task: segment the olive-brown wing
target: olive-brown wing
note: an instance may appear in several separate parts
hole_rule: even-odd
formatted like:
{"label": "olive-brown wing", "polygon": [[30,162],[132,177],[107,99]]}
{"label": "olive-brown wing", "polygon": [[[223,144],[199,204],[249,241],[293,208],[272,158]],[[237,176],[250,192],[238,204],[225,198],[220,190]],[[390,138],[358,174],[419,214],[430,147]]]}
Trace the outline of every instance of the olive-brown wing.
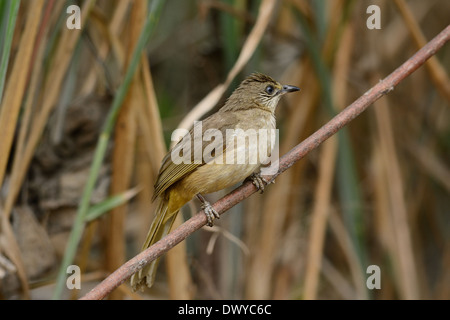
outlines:
{"label": "olive-brown wing", "polygon": [[[166,155],[162,161],[161,167],[155,186],[153,200],[163,193],[168,188],[181,179],[195,170],[200,166],[204,165],[203,153],[204,147],[209,144],[202,141],[202,137],[206,130],[213,129],[219,129],[225,138],[226,129],[235,128],[236,122],[236,118],[234,114],[230,112],[223,113],[219,111],[206,119],[195,123],[194,128],[190,130],[186,135],[190,135],[190,138],[185,137],[178,142]],[[176,165],[172,160],[172,151],[178,152],[181,150],[187,150],[190,148],[191,154],[189,159],[193,160],[188,163],[182,162]],[[194,129],[197,126],[201,126],[202,136],[200,137],[201,141],[194,141]],[[198,154],[202,155],[201,161],[194,161],[194,155]],[[218,154],[217,156],[222,156]]]}

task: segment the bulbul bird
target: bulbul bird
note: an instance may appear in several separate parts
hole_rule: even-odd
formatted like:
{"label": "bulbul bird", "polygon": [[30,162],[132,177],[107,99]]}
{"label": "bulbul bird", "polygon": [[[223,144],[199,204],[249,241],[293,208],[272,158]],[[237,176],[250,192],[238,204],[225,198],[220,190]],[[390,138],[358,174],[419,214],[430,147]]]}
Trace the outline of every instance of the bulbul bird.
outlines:
{"label": "bulbul bird", "polygon": [[[268,155],[257,154],[257,161],[251,161],[247,151],[259,151],[254,142],[247,142],[244,146],[234,143],[237,136],[250,129],[258,135],[263,130],[276,130],[275,110],[282,94],[301,90],[295,86],[283,85],[266,75],[259,73],[253,73],[242,82],[226,101],[223,107],[203,121],[195,123],[193,128],[164,156],[154,189],[153,201],[157,200],[155,216],[142,249],[144,250],[168,234],[179,211],[189,201],[195,197],[199,199],[208,221],[208,225],[212,226],[215,218],[219,218],[218,214],[210,204],[205,199],[203,195],[221,190],[232,186],[245,179],[251,179],[257,188],[263,192],[266,182],[259,173],[262,162],[269,157],[273,146],[273,141],[268,142]],[[135,290],[153,286],[159,258],[157,258],[131,277],[131,287]],[[206,135],[212,132],[220,133],[224,138],[220,139],[216,138],[208,144],[203,143]],[[179,155],[180,151],[186,152],[183,156],[184,161],[174,161],[174,156]],[[241,152],[245,152],[244,161],[235,161]],[[208,150],[209,160],[205,158],[204,152]],[[197,132],[201,132],[200,140],[195,136]],[[196,155],[202,155],[201,159],[192,159]],[[230,153],[231,157],[227,158]]]}

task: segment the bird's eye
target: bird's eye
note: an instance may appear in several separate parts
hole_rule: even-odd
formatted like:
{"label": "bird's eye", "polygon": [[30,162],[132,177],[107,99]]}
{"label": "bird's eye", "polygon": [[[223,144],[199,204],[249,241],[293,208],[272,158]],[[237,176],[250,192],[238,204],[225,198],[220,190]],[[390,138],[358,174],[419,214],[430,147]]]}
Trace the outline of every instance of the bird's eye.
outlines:
{"label": "bird's eye", "polygon": [[274,90],[273,86],[269,85],[270,86],[267,86],[265,90],[268,94],[272,95],[274,91]]}

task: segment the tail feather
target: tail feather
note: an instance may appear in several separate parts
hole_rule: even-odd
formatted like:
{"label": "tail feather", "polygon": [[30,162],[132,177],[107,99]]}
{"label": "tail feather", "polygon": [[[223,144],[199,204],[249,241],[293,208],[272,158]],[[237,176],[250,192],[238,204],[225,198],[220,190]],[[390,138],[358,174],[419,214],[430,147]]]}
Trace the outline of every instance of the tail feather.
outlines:
{"label": "tail feather", "polygon": [[[178,211],[172,213],[168,213],[168,202],[163,197],[159,197],[156,214],[149,231],[146,240],[143,245],[142,250],[146,249],[158,241],[170,232],[170,230],[176,218]],[[131,277],[131,284],[133,291],[142,290],[145,286],[150,287],[153,285],[160,258],[157,258],[151,262],[138,272]]]}

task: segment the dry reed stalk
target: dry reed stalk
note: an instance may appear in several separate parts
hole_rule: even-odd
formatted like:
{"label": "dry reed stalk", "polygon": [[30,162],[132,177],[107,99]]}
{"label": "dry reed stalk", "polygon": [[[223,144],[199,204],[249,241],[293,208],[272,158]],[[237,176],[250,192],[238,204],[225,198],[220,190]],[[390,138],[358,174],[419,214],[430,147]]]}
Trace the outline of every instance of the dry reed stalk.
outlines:
{"label": "dry reed stalk", "polygon": [[[148,232],[148,227],[151,223],[153,218],[152,214],[154,209],[151,201],[153,193],[154,186],[157,176],[161,160],[166,152],[162,135],[162,128],[158,131],[152,129],[155,127],[161,128],[158,106],[156,101],[152,101],[155,95],[150,73],[149,65],[146,57],[143,56],[141,62],[142,66],[141,71],[141,92],[144,96],[145,104],[139,105],[136,114],[138,126],[138,157],[136,162],[137,170],[137,179],[139,184],[144,190],[138,195],[139,215],[139,219],[143,227],[138,228],[139,235],[137,238],[139,243],[143,243]],[[156,117],[151,116],[152,110],[156,111]]]}
{"label": "dry reed stalk", "polygon": [[[94,59],[84,59],[83,64],[83,68],[85,70],[86,75],[83,79],[82,85],[80,84],[81,88],[77,93],[78,96],[83,97],[87,96],[95,91],[99,92],[98,87],[102,88],[98,85],[98,80],[106,80],[104,69],[102,66],[106,58],[106,53],[111,41],[108,33],[108,29],[103,19],[98,18],[99,14],[93,14],[98,10],[93,10],[89,19],[89,23],[86,27],[85,34],[86,41],[85,42],[90,48],[91,53]],[[123,59],[122,62],[121,66],[123,66]]]}
{"label": "dry reed stalk", "polygon": [[[155,178],[151,180],[152,184],[156,179],[162,159],[167,151],[164,143],[162,126],[155,92],[149,66],[147,59],[143,56],[142,61],[143,68],[142,69],[143,87],[146,97],[147,103],[143,113],[148,122],[145,128],[148,128],[148,137],[150,138],[146,143],[147,147],[151,146],[151,150],[149,156],[152,168],[152,176]],[[186,245],[184,241],[176,247],[173,252],[169,252],[166,258],[166,264],[168,277],[170,298],[175,299],[192,299],[192,290],[193,286],[188,264],[186,250]],[[179,214],[174,223],[173,228],[176,228],[182,224],[183,220]],[[147,211],[141,212],[148,216],[151,211]],[[147,229],[150,224],[146,224],[145,227]],[[153,184],[151,189],[153,193]],[[147,131],[143,127],[143,131]],[[144,230],[145,234],[148,230]]]}
{"label": "dry reed stalk", "polygon": [[[25,99],[22,121],[19,130],[19,135],[15,149],[9,185],[9,191],[5,203],[4,210],[8,216],[12,209],[15,200],[20,190],[21,184],[18,180],[18,175],[20,166],[22,159],[22,154],[29,132],[30,122],[32,121],[33,107],[36,103],[35,100],[37,98],[41,75],[44,57],[45,47],[42,43],[37,41],[35,47],[33,58],[34,63],[32,67],[26,100]],[[49,14],[53,8],[50,4],[46,9],[39,33],[41,41],[47,34],[50,25],[49,22]]]}
{"label": "dry reed stalk", "polygon": [[[30,62],[33,54],[36,37],[44,6],[44,0],[38,0],[34,6],[28,6],[27,18],[25,26],[21,36],[18,52],[15,58],[11,73],[7,83],[0,110],[0,135],[2,142],[0,149],[0,187],[3,183],[4,177],[17,123],[18,116],[25,91],[31,66]],[[10,259],[15,265],[17,269],[17,273],[23,289],[25,297],[29,297],[29,290],[27,280],[26,271],[23,264],[20,249],[14,235],[9,219],[12,209],[12,204],[8,211],[3,210],[0,222],[0,229],[4,235],[5,239],[2,248]]]}
{"label": "dry reed stalk", "polygon": [[328,211],[330,210],[331,190],[333,184],[338,142],[337,137],[333,137],[324,143],[321,152],[319,162],[319,175],[316,187],[314,205],[312,212],[312,220],[309,233],[308,246],[308,252],[306,266],[304,296],[304,300],[312,300],[316,299],[317,295],[319,279],[319,272],[321,269],[321,263],[325,238],[325,234],[327,222]]}
{"label": "dry reed stalk", "polygon": [[[394,15],[388,25],[382,27],[383,29],[383,37],[379,39],[382,43],[378,44],[384,49],[380,53],[384,61],[393,57],[398,57],[411,40],[408,37],[410,32],[405,26],[405,22],[401,15]],[[414,15],[417,21],[420,23],[429,15],[432,10],[434,3],[430,1],[420,1],[415,3],[414,4]],[[365,9],[363,1],[358,3],[361,7],[360,11]],[[386,6],[391,3],[385,3]]]}
{"label": "dry reed stalk", "polygon": [[163,135],[163,129],[159,112],[158,104],[149,65],[147,58],[143,56],[142,59],[142,76],[143,88],[146,100],[145,108],[143,110],[143,114],[147,120],[150,140],[149,138],[148,142],[151,142],[152,151],[149,155],[154,173],[158,174],[162,159],[166,153],[166,148]]}
{"label": "dry reed stalk", "polygon": [[[139,244],[144,243],[148,230],[148,226],[150,226],[153,218],[153,213],[155,209],[154,205],[151,201],[158,170],[157,162],[153,161],[156,152],[152,153],[152,146],[158,144],[159,139],[153,137],[150,132],[150,127],[148,117],[146,113],[149,103],[148,101],[146,103],[138,106],[138,110],[135,114],[138,127],[136,165],[136,177],[138,185],[143,189],[137,196],[137,208],[139,224],[136,239]],[[149,92],[146,88],[140,88],[145,97],[144,99],[148,100]],[[149,73],[147,67],[142,63],[142,69],[143,73]],[[146,83],[145,78],[141,83]],[[164,156],[160,155],[161,159]],[[161,161],[158,158],[158,163]],[[147,61],[144,57],[143,60]]]}
{"label": "dry reed stalk", "polygon": [[[168,278],[169,290],[169,298],[173,300],[187,300],[193,298],[194,288],[187,260],[186,243],[184,240],[172,249],[166,256],[166,270]],[[184,222],[181,215],[178,216],[173,227],[179,227]]]}
{"label": "dry reed stalk", "polygon": [[345,276],[341,274],[339,270],[325,257],[323,257],[322,264],[322,274],[333,287],[340,296],[347,300],[354,300],[357,295],[356,291],[354,289],[351,285],[347,280]]}
{"label": "dry reed stalk", "polygon": [[[122,193],[130,188],[131,179],[135,153],[136,126],[134,114],[136,111],[136,104],[142,102],[137,100],[136,89],[137,84],[135,79],[130,86],[128,98],[125,100],[118,117],[115,130],[115,143],[112,162],[112,176],[110,193],[113,195]],[[124,204],[113,209],[108,217],[105,254],[106,252],[106,270],[110,272],[122,264],[125,260],[125,219],[127,212],[128,205]],[[112,295],[110,299],[118,299],[123,298],[119,291],[117,294]]]}
{"label": "dry reed stalk", "polygon": [[[278,245],[281,240],[282,230],[287,212],[287,205],[290,192],[290,187],[292,183],[292,176],[288,175],[283,175],[278,178],[275,185],[278,187],[273,189],[266,197],[262,207],[261,226],[257,228],[258,238],[257,247],[250,249],[254,257],[252,261],[246,277],[246,299],[267,299],[271,296],[273,271],[278,263],[275,257],[279,256],[278,249]],[[270,211],[271,215],[265,214]]]}
{"label": "dry reed stalk", "polygon": [[9,77],[0,111],[0,136],[2,140],[0,155],[0,185],[3,183],[6,167],[13,139],[19,113],[25,91],[30,69],[30,64],[34,48],[36,37],[38,33],[41,17],[44,7],[44,0],[37,0],[33,5],[28,7],[26,22],[24,29],[21,36],[18,52],[15,58],[10,77]]}
{"label": "dry reed stalk", "polygon": [[[64,29],[60,41],[59,45],[56,50],[54,57],[54,61],[50,66],[46,84],[38,100],[37,111],[32,120],[26,142],[20,156],[19,165],[15,166],[16,170],[13,170],[12,175],[16,177],[15,181],[21,186],[29,165],[46,124],[49,115],[55,104],[63,82],[62,80],[69,65],[74,48],[78,39],[81,34],[81,30],[76,32],[70,32],[73,30]],[[82,8],[81,19],[86,19],[92,5],[95,0],[86,0],[85,4]],[[11,203],[15,202],[18,193],[11,195]]]}
{"label": "dry reed stalk", "polygon": [[302,140],[302,137],[311,132],[305,133],[309,123],[314,121],[313,117],[317,107],[320,90],[310,59],[306,58],[298,61],[297,67],[293,72],[301,76],[291,80],[294,83],[299,83],[302,91],[300,95],[286,97],[290,107],[290,113],[288,119],[286,136],[282,142],[280,150],[281,153],[285,153],[295,144]]}
{"label": "dry reed stalk", "polygon": [[[436,57],[432,57],[425,65],[430,75],[431,79],[440,93],[450,102],[450,80],[448,77],[445,69]],[[403,0],[396,0],[394,1],[398,8],[412,36],[417,48],[423,47],[427,42],[427,41],[421,29],[410,8],[407,3]]]}
{"label": "dry reed stalk", "polygon": [[[19,192],[21,185],[18,179],[19,168],[22,160],[21,154],[28,134],[29,124],[32,118],[32,109],[34,101],[39,84],[39,80],[43,63],[44,47],[41,43],[42,38],[47,33],[49,25],[48,21],[54,2],[50,2],[46,9],[38,35],[39,39],[36,42],[32,61],[36,62],[32,66],[31,78],[28,87],[28,93],[25,100],[22,121],[19,131],[16,148],[13,159],[12,168],[9,183],[9,189],[3,209],[3,213],[6,217],[10,216],[16,198]],[[10,256],[21,254],[15,241],[8,218],[5,226],[8,229],[5,234],[5,245]],[[24,291],[25,296],[29,295],[24,268],[21,261],[21,257],[18,258],[15,262]]]}
{"label": "dry reed stalk", "polygon": [[395,241],[394,242],[398,256],[398,264],[396,267],[396,276],[399,280],[399,286],[401,298],[406,299],[420,299],[418,283],[418,278],[417,269],[414,257],[414,252],[411,237],[411,231],[409,226],[407,209],[405,201],[404,184],[400,169],[400,165],[396,150],[394,139],[394,135],[387,100],[380,100],[375,103],[375,117],[379,136],[380,150],[382,157],[383,164],[387,178],[385,187],[389,190],[388,195],[390,217],[393,227]]}
{"label": "dry reed stalk", "polygon": [[[104,38],[109,40],[107,41],[103,41],[97,46],[98,50],[98,59],[104,61],[112,48],[116,58],[117,63],[121,70],[123,70],[123,66],[125,62],[125,56],[123,47],[119,39],[120,38],[119,34],[123,27],[127,12],[131,2],[131,0],[123,0],[117,2],[113,15],[106,29]],[[82,96],[87,95],[93,91],[98,78],[97,73],[95,68],[93,68],[88,71],[79,94]]]}
{"label": "dry reed stalk", "polygon": [[150,226],[153,216],[148,213],[153,212],[154,206],[151,201],[154,187],[152,182],[156,180],[156,175],[155,175],[148,157],[147,150],[148,141],[143,134],[142,125],[140,122],[141,116],[139,111],[135,113],[136,119],[138,123],[137,148],[136,155],[136,177],[137,183],[142,189],[137,196],[137,210],[138,214],[136,219],[139,221],[139,227],[135,229],[137,232],[135,236],[137,243],[144,243],[148,230],[140,225]]}
{"label": "dry reed stalk", "polygon": [[[112,163],[112,177],[110,190],[111,194],[119,194],[130,188],[133,165],[135,161],[136,131],[137,129],[136,122],[136,118],[134,114],[138,110],[138,106],[144,104],[143,95],[141,94],[141,86],[140,81],[142,79],[137,72],[131,83],[127,96],[119,113],[115,127],[114,136],[114,145]],[[127,212],[127,203],[113,209],[108,217],[108,230],[106,236],[106,271],[111,272],[118,268],[125,260],[125,219]],[[126,59],[126,66],[131,59],[146,19],[147,3],[142,1],[134,1],[131,10],[129,22],[129,36],[123,46],[127,48]],[[112,293],[111,299],[121,299],[122,295],[120,292]]]}
{"label": "dry reed stalk", "polygon": [[[398,260],[398,254],[396,250],[394,234],[394,227],[389,214],[390,210],[389,205],[389,191],[386,186],[386,182],[388,178],[383,164],[379,140],[378,138],[374,138],[372,142],[371,176],[372,184],[374,187],[374,198],[373,202],[374,206],[374,233],[377,234],[377,241],[382,248],[392,260],[392,265],[399,265]],[[383,288],[380,299],[392,299],[393,295],[392,291],[385,288]]]}
{"label": "dry reed stalk", "polygon": [[417,160],[422,167],[431,177],[442,185],[447,191],[450,195],[450,170],[441,159],[439,159],[429,146],[422,145],[418,143],[412,143],[407,148],[410,154],[413,158]]}

